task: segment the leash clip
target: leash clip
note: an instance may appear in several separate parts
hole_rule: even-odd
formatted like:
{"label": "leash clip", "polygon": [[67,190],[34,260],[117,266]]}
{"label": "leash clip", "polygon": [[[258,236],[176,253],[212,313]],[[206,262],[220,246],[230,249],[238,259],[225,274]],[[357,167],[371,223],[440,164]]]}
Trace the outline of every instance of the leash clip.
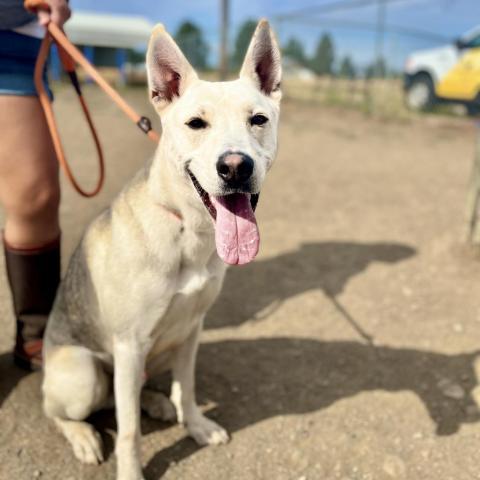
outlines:
{"label": "leash clip", "polygon": [[136,123],[139,128],[146,134],[148,134],[148,132],[152,130],[151,120],[147,117],[143,116],[141,116],[139,120]]}

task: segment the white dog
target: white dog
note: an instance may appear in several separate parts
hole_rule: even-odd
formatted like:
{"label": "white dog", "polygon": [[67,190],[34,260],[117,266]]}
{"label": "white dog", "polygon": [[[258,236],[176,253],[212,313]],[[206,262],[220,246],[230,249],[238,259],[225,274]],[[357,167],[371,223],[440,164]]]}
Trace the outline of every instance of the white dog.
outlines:
{"label": "white dog", "polygon": [[[258,252],[259,234],[253,213],[264,178],[276,155],[279,111],[281,66],[278,46],[267,22],[261,20],[254,34],[238,80],[216,83],[201,81],[175,43],[161,25],[152,34],[147,55],[149,86],[152,101],[162,120],[163,134],[153,161],[138,173],[113,202],[88,228],[70,262],[67,274],[60,287],[45,337],[44,408],[70,442],[77,458],[86,463],[99,463],[103,458],[98,434],[85,420],[92,412],[115,403],[118,428],[116,447],[118,480],[140,480],[142,476],[139,452],[141,407],[156,418],[177,418],[199,444],[219,444],[228,441],[227,431],[203,415],[196,403],[194,389],[195,359],[204,316],[220,291],[227,264],[249,263]],[[168,369],[172,370],[171,402],[160,393],[142,389],[145,378],[154,376]]]}

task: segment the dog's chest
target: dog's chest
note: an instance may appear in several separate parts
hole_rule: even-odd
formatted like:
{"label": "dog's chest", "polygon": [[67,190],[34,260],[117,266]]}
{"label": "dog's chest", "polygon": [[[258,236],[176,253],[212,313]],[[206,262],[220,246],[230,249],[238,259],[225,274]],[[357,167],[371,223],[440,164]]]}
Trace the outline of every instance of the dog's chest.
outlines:
{"label": "dog's chest", "polygon": [[153,345],[149,356],[153,357],[168,350],[172,350],[182,344],[191,333],[215,299],[219,291],[223,278],[224,268],[216,254],[211,253],[206,261],[193,263],[187,262],[180,268],[175,279],[175,288],[167,310],[157,321],[151,335]]}
{"label": "dog's chest", "polygon": [[176,295],[180,294],[187,297],[194,297],[202,292],[208,282],[212,278],[212,274],[208,271],[206,267],[197,269],[185,268],[180,271],[177,281],[177,288]]}

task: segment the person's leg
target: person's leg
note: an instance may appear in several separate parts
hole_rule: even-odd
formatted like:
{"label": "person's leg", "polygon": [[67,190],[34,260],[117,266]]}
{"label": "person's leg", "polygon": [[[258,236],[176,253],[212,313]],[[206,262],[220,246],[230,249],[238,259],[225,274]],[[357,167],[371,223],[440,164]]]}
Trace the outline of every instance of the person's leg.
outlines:
{"label": "person's leg", "polygon": [[58,166],[48,128],[39,102],[36,97],[16,96],[0,96],[0,168],[0,202],[4,207],[6,215],[4,230],[4,238],[9,245],[16,248],[28,248],[49,243],[59,237],[58,207],[60,196],[58,173]]}
{"label": "person's leg", "polygon": [[22,366],[27,367],[40,363],[41,340],[47,317],[53,302],[60,275],[60,232],[58,216],[60,193],[57,162],[43,112],[36,97],[0,95],[0,201],[5,211],[5,223],[3,237],[8,278],[13,297],[14,309],[17,320],[17,335],[14,359]]}

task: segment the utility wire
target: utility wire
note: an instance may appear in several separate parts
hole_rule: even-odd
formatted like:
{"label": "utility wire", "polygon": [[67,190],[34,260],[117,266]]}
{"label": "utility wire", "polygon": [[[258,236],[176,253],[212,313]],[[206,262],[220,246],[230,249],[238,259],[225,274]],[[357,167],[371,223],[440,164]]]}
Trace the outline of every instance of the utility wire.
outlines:
{"label": "utility wire", "polygon": [[[377,31],[377,25],[374,23],[354,21],[330,19],[304,18],[291,18],[289,22],[302,24],[312,26],[328,26],[334,28],[342,28],[355,29],[369,31]],[[385,25],[385,31],[402,35],[436,41],[447,42],[451,42],[451,37],[449,37],[425,30],[412,28],[394,24]]]}
{"label": "utility wire", "polygon": [[[341,11],[377,5],[379,0],[339,0],[337,1],[331,2],[324,4],[305,7],[292,11],[276,15],[272,17],[278,21],[289,20],[298,17],[308,16],[316,14],[334,13]],[[394,3],[409,1],[417,1],[415,0],[384,0],[387,5]]]}

